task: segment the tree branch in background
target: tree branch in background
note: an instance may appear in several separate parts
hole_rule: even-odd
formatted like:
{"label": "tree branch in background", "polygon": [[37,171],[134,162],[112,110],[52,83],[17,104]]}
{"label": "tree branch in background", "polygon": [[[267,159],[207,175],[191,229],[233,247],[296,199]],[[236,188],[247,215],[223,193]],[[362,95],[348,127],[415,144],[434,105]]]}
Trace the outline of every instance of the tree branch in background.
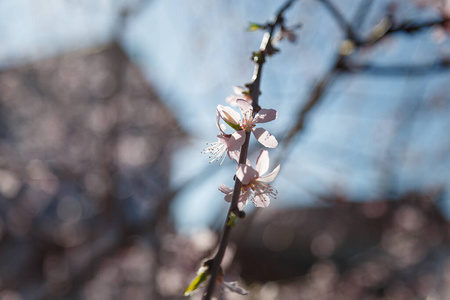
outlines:
{"label": "tree branch in background", "polygon": [[[422,30],[435,26],[443,26],[449,24],[450,18],[420,22],[406,22],[396,25],[393,24],[392,17],[386,16],[379,24],[375,25],[369,38],[365,39],[360,38],[358,33],[352,28],[359,28],[362,24],[372,4],[372,0],[363,0],[360,4],[352,24],[346,20],[344,16],[330,0],[319,0],[328,10],[338,23],[345,35],[344,40],[340,47],[337,51],[337,55],[333,62],[331,67],[313,87],[309,96],[304,105],[299,109],[297,121],[285,135],[281,143],[283,148],[277,160],[278,164],[282,158],[288,157],[286,152],[291,144],[294,137],[304,130],[304,122],[311,112],[320,102],[329,87],[339,71],[343,71],[355,73],[362,72],[377,75],[387,75],[391,76],[410,75],[421,75],[436,72],[441,72],[449,70],[450,64],[450,60],[446,58],[434,63],[419,65],[412,65],[382,66],[369,63],[365,64],[350,63],[349,57],[359,48],[372,46],[383,39],[395,33],[402,32],[412,34]],[[348,49],[343,48],[345,44]]]}
{"label": "tree branch in background", "polygon": [[370,46],[387,37],[393,34],[401,32],[409,34],[413,34],[423,30],[428,29],[435,26],[445,26],[450,23],[450,18],[444,18],[436,20],[427,21],[421,22],[404,22],[396,25],[393,21],[391,16],[388,15],[383,19],[376,25],[373,27],[371,35],[367,39],[359,41],[352,40],[357,46],[364,47]]}
{"label": "tree branch in background", "polygon": [[428,21],[418,23],[410,22],[405,23],[394,26],[389,29],[386,34],[394,33],[397,32],[401,32],[412,33],[435,26],[445,26],[445,25],[450,23],[450,18],[442,18],[444,19]]}
{"label": "tree branch in background", "polygon": [[352,63],[344,59],[340,65],[340,70],[345,72],[358,73],[362,73],[374,75],[387,76],[404,76],[406,75],[411,76],[415,75],[416,76],[424,75],[432,73],[444,72],[450,70],[450,59],[442,59],[434,63],[410,65],[403,64],[401,65],[396,65],[386,66],[368,63],[364,64]]}
{"label": "tree branch in background", "polygon": [[[339,49],[331,67],[313,87],[311,92],[305,104],[299,109],[297,121],[285,135],[281,143],[282,145],[282,150],[276,162],[279,163],[281,159],[287,157],[286,153],[294,138],[298,133],[303,132],[305,120],[312,110],[320,101],[332,82],[332,80],[335,76],[341,65],[346,53],[343,53],[342,49]],[[333,3],[328,0],[320,0],[330,12],[345,33],[345,39],[352,41],[352,44],[357,44],[358,37],[357,37],[352,25],[348,22],[340,11],[335,7]],[[371,0],[363,0],[358,9],[355,18],[355,26],[359,27],[370,9]]]}
{"label": "tree branch in background", "polygon": [[335,19],[340,27],[341,27],[342,31],[346,34],[347,38],[353,41],[359,41],[359,39],[356,34],[351,24],[347,21],[343,15],[335,6],[335,5],[328,0],[318,0],[324,4],[325,8],[327,8],[331,14]]}
{"label": "tree branch in background", "polygon": [[297,121],[294,126],[290,129],[283,139],[283,152],[290,144],[295,135],[299,132],[303,130],[305,120],[310,111],[316,106],[330,85],[335,74],[339,68],[343,57],[342,55],[338,55],[330,71],[328,72],[315,84],[309,97],[305,104],[302,106],[298,114]]}
{"label": "tree branch in background", "polygon": [[370,0],[361,0],[360,5],[359,5],[357,10],[353,19],[353,27],[356,28],[360,28],[360,27],[363,23],[366,17],[368,12],[369,12],[370,8],[374,1]]}

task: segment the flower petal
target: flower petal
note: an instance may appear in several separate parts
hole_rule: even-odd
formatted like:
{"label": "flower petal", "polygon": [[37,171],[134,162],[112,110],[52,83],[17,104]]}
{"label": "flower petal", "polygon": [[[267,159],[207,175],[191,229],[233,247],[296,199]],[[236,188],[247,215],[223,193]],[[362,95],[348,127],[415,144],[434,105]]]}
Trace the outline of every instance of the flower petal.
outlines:
{"label": "flower petal", "polygon": [[235,95],[231,95],[229,96],[225,99],[228,104],[229,102],[229,104],[234,106],[238,105],[236,103],[237,100],[242,98],[242,96]]}
{"label": "flower petal", "polygon": [[226,126],[224,124],[220,124],[220,116],[217,110],[216,115],[216,125],[221,132],[221,133],[225,135],[226,134],[225,132]]}
{"label": "flower petal", "polygon": [[240,86],[233,86],[233,92],[237,95],[243,95],[243,92],[246,90],[242,87]]}
{"label": "flower petal", "polygon": [[266,150],[260,150],[260,153],[257,159],[255,169],[259,174],[263,174],[266,173],[269,167],[269,158],[268,151]]}
{"label": "flower petal", "polygon": [[226,146],[227,145],[229,140],[231,137],[231,135],[227,135],[219,134],[218,136],[217,134],[218,141]]}
{"label": "flower petal", "polygon": [[236,103],[240,109],[242,114],[245,119],[247,119],[252,115],[253,109],[252,105],[247,101],[243,99],[238,99],[236,102]]}
{"label": "flower petal", "polygon": [[265,207],[269,206],[270,202],[270,199],[268,195],[263,191],[259,189],[257,189],[255,193],[255,195],[253,199],[252,199],[255,206],[258,207]]}
{"label": "flower petal", "polygon": [[255,128],[254,127],[253,132],[256,138],[260,143],[266,147],[270,148],[274,148],[277,147],[278,143],[275,137],[269,133],[269,132],[262,128]]}
{"label": "flower petal", "polygon": [[238,204],[238,208],[239,210],[243,210],[245,206],[246,206],[251,195],[251,189],[249,188],[244,192],[240,194]]}
{"label": "flower petal", "polygon": [[228,140],[226,145],[227,145],[228,152],[229,151],[235,151],[240,150],[241,146],[244,144],[245,140],[245,131],[243,130],[239,130],[241,131],[235,131]]}
{"label": "flower petal", "polygon": [[226,202],[231,202],[232,200],[232,193],[230,193],[228,194],[224,197],[224,199]]}
{"label": "flower petal", "polygon": [[[230,158],[230,159],[234,160],[239,164],[240,155],[240,151],[236,150],[237,151],[228,151],[228,155]],[[246,164],[249,166],[251,166],[251,163],[249,159],[246,159]]]}
{"label": "flower petal", "polygon": [[240,117],[239,113],[232,109],[231,107],[227,106],[218,105],[217,107],[217,111],[222,119],[226,122],[233,124],[239,125]]}
{"label": "flower petal", "polygon": [[218,188],[219,190],[220,191],[225,194],[228,194],[233,192],[233,189],[223,184],[220,184]]}
{"label": "flower petal", "polygon": [[235,160],[238,164],[240,156],[240,151],[236,150],[237,151],[228,151],[228,155],[230,159]]}
{"label": "flower petal", "polygon": [[255,123],[264,123],[272,121],[276,119],[277,117],[277,111],[273,109],[261,109],[258,113],[256,118]]}
{"label": "flower petal", "polygon": [[257,182],[267,183],[271,182],[275,179],[278,174],[280,170],[280,165],[278,165],[273,171],[268,174],[267,174],[256,179]]}
{"label": "flower petal", "polygon": [[223,281],[224,288],[225,288],[231,291],[241,295],[246,295],[249,293],[246,290],[240,287],[239,287],[237,282],[227,282]]}
{"label": "flower petal", "polygon": [[251,97],[243,93],[247,91],[248,90],[244,88],[239,86],[233,86],[233,88],[234,94],[227,97],[226,100],[229,104],[233,106],[237,106],[237,100],[242,99],[249,102],[251,104],[252,102]]}
{"label": "flower petal", "polygon": [[223,193],[226,194],[225,199],[227,202],[231,202],[232,195],[233,189],[223,184],[219,184],[221,185],[217,188]]}
{"label": "flower petal", "polygon": [[242,164],[240,164],[237,169],[236,173],[236,177],[241,181],[243,185],[248,185],[252,179],[258,175],[257,171],[250,166]]}

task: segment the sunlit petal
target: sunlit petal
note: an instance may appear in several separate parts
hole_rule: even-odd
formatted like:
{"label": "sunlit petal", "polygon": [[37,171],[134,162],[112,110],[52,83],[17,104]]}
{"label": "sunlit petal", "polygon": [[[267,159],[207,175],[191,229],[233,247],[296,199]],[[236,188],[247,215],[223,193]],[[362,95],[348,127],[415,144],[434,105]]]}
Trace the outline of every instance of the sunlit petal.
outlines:
{"label": "sunlit petal", "polygon": [[250,166],[242,164],[240,164],[236,172],[236,176],[244,185],[248,185],[252,179],[258,175],[257,171]]}
{"label": "sunlit petal", "polygon": [[241,147],[245,141],[245,131],[241,130],[239,131],[235,131],[231,136],[227,143],[228,152],[229,151],[235,151],[240,150]]}
{"label": "sunlit petal", "polygon": [[218,111],[216,111],[216,125],[221,132],[221,133],[225,135],[226,126],[224,124],[220,124],[220,115]]}
{"label": "sunlit petal", "polygon": [[257,179],[255,180],[264,183],[268,183],[273,181],[276,177],[278,174],[280,170],[280,165],[278,165],[273,171],[268,174],[265,175],[260,177]]}
{"label": "sunlit petal", "polygon": [[277,147],[278,143],[275,137],[269,133],[269,132],[262,128],[255,128],[254,127],[253,132],[256,138],[260,143],[266,147],[270,148],[274,148]]}
{"label": "sunlit petal", "polygon": [[258,113],[256,118],[255,123],[264,123],[272,121],[276,119],[277,117],[277,111],[273,109],[261,109]]}
{"label": "sunlit petal", "polygon": [[231,107],[219,105],[217,107],[217,111],[222,119],[227,122],[238,125],[240,120],[240,116],[238,112],[234,111]]}
{"label": "sunlit petal", "polygon": [[249,116],[250,118],[253,111],[252,105],[247,101],[243,99],[238,99],[236,102],[236,103],[240,109],[242,114],[245,119],[249,119]]}
{"label": "sunlit petal", "polygon": [[242,99],[242,96],[238,95],[231,95],[229,96],[225,99],[227,103],[228,103],[235,106],[237,105],[236,102],[238,99]]}
{"label": "sunlit petal", "polygon": [[251,190],[249,189],[245,190],[247,191],[242,192],[239,198],[238,206],[239,210],[244,210],[242,209],[246,206],[251,195]]}
{"label": "sunlit petal", "polygon": [[259,174],[263,174],[266,173],[269,167],[269,155],[267,150],[260,150],[260,153],[257,159],[255,169]]}
{"label": "sunlit petal", "polygon": [[239,86],[233,86],[233,91],[236,95],[240,95],[242,96],[245,90],[243,87]]}
{"label": "sunlit petal", "polygon": [[269,195],[264,192],[263,190],[258,189],[255,191],[255,195],[253,199],[252,199],[255,206],[258,207],[267,207],[270,203],[270,199]]}
{"label": "sunlit petal", "polygon": [[223,184],[219,184],[221,185],[218,188],[222,193],[226,194],[225,198],[224,198],[226,202],[231,202],[232,197],[233,189]]}
{"label": "sunlit petal", "polygon": [[219,190],[220,191],[225,194],[228,194],[232,192],[233,190],[232,188],[227,186],[223,184],[220,184],[218,188]]}
{"label": "sunlit petal", "polygon": [[275,177],[277,177],[278,173],[279,171],[280,173],[280,165],[278,165],[273,171],[268,174],[267,174],[256,179],[257,181],[266,183],[274,181]]}

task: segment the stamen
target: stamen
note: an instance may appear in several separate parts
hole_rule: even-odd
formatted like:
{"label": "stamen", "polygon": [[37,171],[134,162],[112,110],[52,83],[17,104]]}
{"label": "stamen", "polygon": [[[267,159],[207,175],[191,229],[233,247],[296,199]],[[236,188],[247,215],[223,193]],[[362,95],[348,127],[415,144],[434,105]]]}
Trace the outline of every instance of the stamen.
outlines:
{"label": "stamen", "polygon": [[255,120],[252,115],[252,113],[251,111],[247,111],[249,112],[245,113],[244,117],[241,123],[241,128],[246,131],[249,132],[255,127]]}
{"label": "stamen", "polygon": [[259,185],[253,189],[254,191],[254,195],[253,197],[263,194],[267,194],[269,197],[274,199],[275,201],[277,198],[278,191],[267,183],[262,183],[260,182],[256,185]]}
{"label": "stamen", "polygon": [[213,143],[207,143],[207,145],[211,145],[207,148],[205,149],[200,153],[207,154],[205,153],[209,153],[213,154],[208,157],[211,159],[210,163],[214,162],[215,161],[220,161],[219,166],[223,163],[227,149],[226,145],[220,142],[215,142]]}

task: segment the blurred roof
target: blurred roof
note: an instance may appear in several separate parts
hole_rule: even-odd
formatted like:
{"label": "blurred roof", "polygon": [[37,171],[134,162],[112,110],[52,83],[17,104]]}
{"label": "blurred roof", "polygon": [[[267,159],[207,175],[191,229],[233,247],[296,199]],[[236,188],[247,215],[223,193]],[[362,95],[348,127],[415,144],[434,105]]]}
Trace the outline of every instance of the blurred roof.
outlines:
{"label": "blurred roof", "polygon": [[[140,130],[140,135],[156,138],[172,136],[180,137],[185,135],[169,111],[119,45],[115,44],[98,48],[94,48],[36,62],[28,65],[7,70],[0,72],[2,119],[3,151],[14,150],[2,155],[19,159],[40,158],[67,164],[74,170],[85,167],[90,161],[99,159],[103,154],[97,145],[87,142],[90,137],[103,142],[111,130],[115,128],[127,136],[132,135],[133,131]],[[146,157],[135,157],[134,161],[123,156],[119,157],[119,164],[126,166],[151,161],[153,152],[149,151]],[[158,151],[157,146],[153,146],[152,150]],[[76,140],[75,144],[69,142]]]}

